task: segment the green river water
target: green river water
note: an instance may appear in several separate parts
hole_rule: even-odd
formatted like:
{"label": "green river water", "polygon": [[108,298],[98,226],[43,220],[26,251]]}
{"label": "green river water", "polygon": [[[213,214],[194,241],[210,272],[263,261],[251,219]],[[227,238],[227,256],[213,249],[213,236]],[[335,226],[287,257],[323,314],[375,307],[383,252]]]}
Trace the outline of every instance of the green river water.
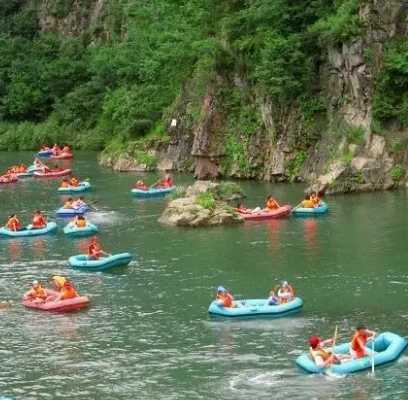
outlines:
{"label": "green river water", "polygon": [[[141,200],[131,198],[130,189],[138,175],[152,184],[158,176],[154,174],[118,174],[98,167],[96,153],[78,153],[72,165],[77,176],[91,179],[94,188],[87,198],[97,201],[98,210],[89,213],[88,219],[99,226],[101,245],[107,251],[114,253],[129,251],[135,258],[128,267],[105,273],[92,273],[70,270],[67,261],[70,255],[86,251],[88,239],[73,240],[63,237],[62,228],[68,220],[57,220],[60,230],[54,235],[25,239],[0,239],[0,299],[13,299],[13,308],[1,310],[0,394],[20,399],[216,399],[407,399],[407,356],[403,355],[397,362],[376,372],[375,376],[365,372],[341,379],[313,376],[301,372],[295,365],[296,356],[307,350],[308,337],[315,334],[330,338],[337,324],[340,330],[340,342],[349,341],[355,325],[364,322],[371,328],[407,335],[408,247],[407,243],[408,199],[405,191],[328,198],[332,210],[328,215],[315,219],[289,217],[281,220],[226,228],[185,229],[163,226],[156,221],[166,205],[163,199]],[[304,302],[303,312],[291,318],[231,321],[211,320],[206,312],[218,285],[223,285],[237,298],[267,297],[269,290],[283,279],[289,279]],[[74,314],[48,314],[25,309],[18,303],[33,279],[48,281],[54,273],[70,276],[80,293],[90,296],[90,308]],[[9,213],[17,212],[21,223],[28,224],[34,209],[43,209],[50,220],[62,201],[57,193],[58,181],[27,180],[0,187],[0,221],[6,222]],[[277,185],[255,182],[243,182],[249,206],[261,205],[268,194],[273,194],[282,203],[297,204],[302,195],[302,185]],[[32,163],[32,153],[1,153],[0,171],[17,162]],[[175,174],[176,184],[193,183],[191,176]]]}

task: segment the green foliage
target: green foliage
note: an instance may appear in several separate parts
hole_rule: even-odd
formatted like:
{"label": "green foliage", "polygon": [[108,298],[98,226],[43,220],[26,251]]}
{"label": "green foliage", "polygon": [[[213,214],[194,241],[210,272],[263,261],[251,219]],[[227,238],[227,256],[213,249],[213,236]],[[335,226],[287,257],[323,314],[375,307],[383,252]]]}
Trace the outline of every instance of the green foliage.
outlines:
{"label": "green foliage", "polygon": [[365,131],[363,127],[361,126],[350,125],[346,127],[345,135],[348,143],[361,144],[363,144],[365,140]]}
{"label": "green foliage", "polygon": [[186,187],[184,186],[177,186],[175,190],[167,195],[166,194],[165,199],[170,201],[173,200],[180,198],[185,197],[186,193]]}
{"label": "green foliage", "polygon": [[299,176],[302,167],[307,157],[307,151],[305,150],[299,150],[301,151],[297,152],[293,160],[287,160],[284,165],[285,169],[290,176],[294,177]]}
{"label": "green foliage", "polygon": [[405,175],[405,171],[402,165],[395,165],[392,170],[391,173],[391,177],[394,182],[398,182],[402,181]]}
{"label": "green foliage", "polygon": [[218,190],[217,197],[221,200],[229,200],[246,197],[246,194],[243,188],[239,185],[234,182],[229,182],[225,181],[227,182],[221,182],[219,187]]}
{"label": "green foliage", "polygon": [[204,208],[210,210],[214,210],[216,207],[216,201],[212,193],[208,192],[204,192],[198,194],[195,202]]}
{"label": "green foliage", "polygon": [[159,157],[153,156],[148,153],[149,152],[143,151],[136,151],[135,154],[135,160],[138,164],[145,165],[153,169],[154,168],[156,167],[159,160]]}

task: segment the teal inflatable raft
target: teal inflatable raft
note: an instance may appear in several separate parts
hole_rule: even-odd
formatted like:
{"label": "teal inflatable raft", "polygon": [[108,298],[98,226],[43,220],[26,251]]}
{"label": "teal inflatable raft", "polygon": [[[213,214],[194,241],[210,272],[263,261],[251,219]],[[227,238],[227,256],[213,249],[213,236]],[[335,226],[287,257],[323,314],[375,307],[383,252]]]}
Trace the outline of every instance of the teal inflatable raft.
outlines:
{"label": "teal inflatable raft", "polygon": [[[374,341],[374,349],[375,353],[373,359],[375,368],[376,367],[394,362],[397,360],[407,347],[407,343],[406,339],[394,333],[388,332],[384,332],[377,336]],[[372,357],[365,357],[356,359],[340,364],[333,364],[331,372],[338,374],[349,374],[371,369],[372,367]],[[302,369],[310,373],[315,373],[319,374],[327,372],[327,368],[323,369],[319,368],[310,357],[309,354],[303,354],[297,358],[296,363]],[[346,343],[334,347],[332,351],[336,354],[347,354],[350,350],[350,343]],[[371,351],[371,343],[370,342],[367,347]]]}
{"label": "teal inflatable raft", "polygon": [[238,307],[228,308],[224,307],[215,300],[210,304],[208,311],[210,315],[234,318],[241,317],[283,317],[300,311],[303,305],[302,299],[295,297],[294,301],[279,305],[269,305],[267,299],[255,299],[234,301],[234,304]]}
{"label": "teal inflatable raft", "polygon": [[61,188],[63,187],[58,188],[58,193],[63,194],[71,194],[85,191],[90,189],[91,188],[91,184],[88,182],[81,182],[79,186],[75,187]]}
{"label": "teal inflatable raft", "polygon": [[72,209],[62,207],[60,208],[56,211],[56,215],[60,217],[71,217],[77,215],[81,215],[85,214],[88,210],[88,206],[87,205],[83,205],[85,206],[70,208]]}
{"label": "teal inflatable raft", "polygon": [[109,257],[100,258],[99,260],[93,260],[89,259],[86,255],[79,255],[73,256],[69,258],[69,262],[70,266],[76,269],[95,271],[103,271],[114,267],[125,266],[129,264],[132,259],[132,255],[128,253],[120,253],[122,254],[113,255]]}
{"label": "teal inflatable raft", "polygon": [[23,229],[18,231],[12,231],[7,228],[4,227],[0,228],[0,235],[3,235],[11,237],[24,237],[44,235],[50,233],[58,229],[56,222],[49,222],[46,227],[39,229],[33,229],[31,225],[30,225]]}
{"label": "teal inflatable raft", "polygon": [[319,207],[315,208],[303,208],[299,207],[292,210],[292,214],[296,216],[312,216],[325,214],[329,209],[328,205],[326,203],[322,202],[322,203]]}
{"label": "teal inflatable raft", "polygon": [[132,189],[131,192],[132,196],[144,198],[157,197],[164,196],[168,194],[173,192],[176,188],[177,187],[173,186],[169,188],[157,189],[144,190],[136,189]]}
{"label": "teal inflatable raft", "polygon": [[81,237],[90,236],[95,234],[99,232],[99,230],[97,226],[88,221],[87,221],[85,227],[81,228],[78,227],[72,223],[71,223],[64,227],[63,231],[65,235],[67,235],[71,237]]}

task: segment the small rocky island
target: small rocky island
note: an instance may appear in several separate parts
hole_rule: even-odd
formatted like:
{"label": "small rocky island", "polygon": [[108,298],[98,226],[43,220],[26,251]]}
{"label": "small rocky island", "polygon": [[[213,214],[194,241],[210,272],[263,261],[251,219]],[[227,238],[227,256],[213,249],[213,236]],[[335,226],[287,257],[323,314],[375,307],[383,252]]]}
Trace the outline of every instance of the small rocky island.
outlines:
{"label": "small rocky island", "polygon": [[231,182],[226,182],[218,183],[207,181],[197,181],[195,184],[186,188],[180,187],[173,195],[173,199],[169,201],[166,209],[159,219],[160,222],[174,226],[196,227],[207,226],[214,226],[238,224],[243,222],[243,218],[235,211],[237,210],[227,202],[246,197],[244,190],[238,184]]}

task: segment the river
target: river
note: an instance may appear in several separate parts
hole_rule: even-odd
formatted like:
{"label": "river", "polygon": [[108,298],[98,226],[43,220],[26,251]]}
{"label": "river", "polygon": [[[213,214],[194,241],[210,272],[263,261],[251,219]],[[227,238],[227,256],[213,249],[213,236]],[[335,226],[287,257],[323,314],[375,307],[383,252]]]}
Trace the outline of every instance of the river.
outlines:
{"label": "river", "polygon": [[[407,355],[387,368],[378,369],[374,377],[366,372],[340,379],[311,376],[300,371],[295,364],[296,357],[307,349],[308,337],[315,334],[331,338],[337,324],[340,330],[339,342],[348,341],[356,324],[365,323],[371,328],[407,335],[408,246],[406,242],[408,197],[405,191],[330,197],[328,201],[332,209],[328,215],[314,219],[289,217],[281,220],[225,228],[185,229],[163,226],[156,221],[166,205],[164,199],[140,200],[130,197],[130,188],[138,176],[153,184],[158,174],[115,173],[98,167],[96,153],[78,152],[72,166],[77,176],[90,179],[93,187],[87,198],[94,201],[97,209],[89,213],[88,219],[99,226],[101,246],[107,251],[114,253],[130,251],[135,257],[130,266],[105,273],[87,273],[70,269],[67,262],[70,255],[85,251],[89,239],[66,239],[61,230],[67,220],[57,220],[60,229],[56,235],[26,239],[0,239],[0,299],[12,299],[16,303],[9,309],[0,310],[2,338],[1,351],[0,394],[22,399],[207,399],[214,398],[241,399],[406,399],[407,371]],[[273,286],[286,278],[293,283],[297,293],[304,301],[304,308],[298,316],[273,320],[219,321],[208,318],[207,309],[218,285],[223,285],[238,298],[265,298]],[[89,309],[73,314],[47,314],[23,308],[18,302],[34,278],[46,283],[53,274],[69,275],[79,291],[92,299]],[[58,181],[31,180],[0,186],[0,220],[6,222],[8,215],[16,211],[22,224],[28,224],[34,209],[42,209],[51,220],[62,199],[57,193]],[[243,182],[249,206],[261,205],[270,192],[282,203],[296,204],[301,200],[303,185],[280,185],[258,182]],[[0,171],[17,162],[32,163],[32,153],[1,153]],[[176,184],[193,183],[191,176],[174,174]]]}

